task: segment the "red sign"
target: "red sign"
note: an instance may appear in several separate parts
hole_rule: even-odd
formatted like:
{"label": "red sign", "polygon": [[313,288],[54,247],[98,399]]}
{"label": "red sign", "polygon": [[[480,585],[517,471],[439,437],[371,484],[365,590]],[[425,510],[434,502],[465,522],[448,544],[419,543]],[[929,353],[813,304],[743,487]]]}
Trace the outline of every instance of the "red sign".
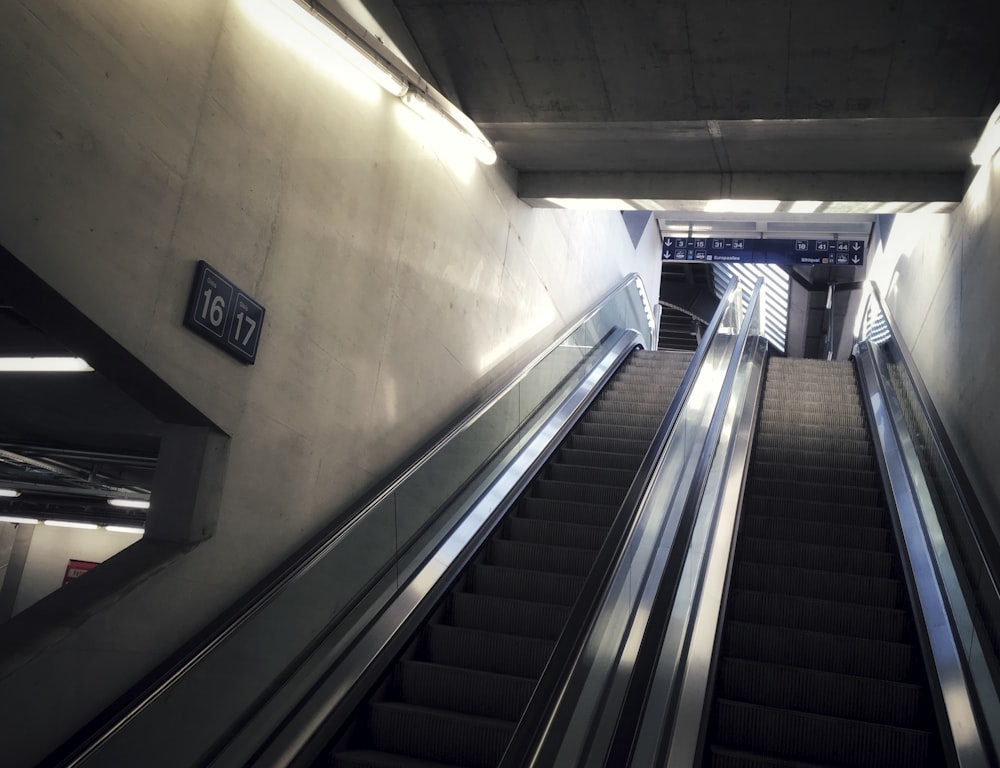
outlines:
{"label": "red sign", "polygon": [[67,566],[63,582],[64,585],[74,580],[93,568],[97,567],[99,563],[95,562],[70,559]]}

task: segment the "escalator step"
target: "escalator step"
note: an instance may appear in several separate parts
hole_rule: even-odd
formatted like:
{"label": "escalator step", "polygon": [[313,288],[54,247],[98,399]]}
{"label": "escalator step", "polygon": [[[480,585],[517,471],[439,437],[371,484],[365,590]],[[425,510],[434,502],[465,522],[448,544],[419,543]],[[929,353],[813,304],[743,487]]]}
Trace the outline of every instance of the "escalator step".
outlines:
{"label": "escalator step", "polygon": [[929,740],[927,732],[833,717],[759,706],[719,699],[717,711],[716,739],[727,746],[754,751],[780,752],[780,757],[870,768],[914,767],[924,765],[928,752]]}
{"label": "escalator step", "polygon": [[481,564],[475,564],[468,582],[468,590],[476,593],[566,606],[571,606],[575,601],[584,582],[584,577],[524,570]]}
{"label": "escalator step", "polygon": [[620,508],[616,505],[599,505],[553,499],[527,498],[522,499],[518,507],[518,515],[525,518],[547,520],[559,522],[577,522],[587,525],[611,525]]}
{"label": "escalator step", "polygon": [[514,729],[514,723],[494,719],[437,710],[395,702],[379,702],[371,705],[369,725],[375,744],[380,750],[405,753],[420,758],[468,766],[472,768],[494,768],[499,761]]}
{"label": "escalator step", "polygon": [[561,448],[556,455],[557,461],[578,466],[602,467],[627,470],[634,474],[638,469],[642,460],[642,455],[624,455],[616,453]]}
{"label": "escalator step", "polygon": [[852,486],[834,486],[815,483],[775,480],[753,477],[748,484],[748,493],[753,496],[760,495],[794,500],[817,501],[839,504],[869,506],[877,506],[881,504],[881,492],[879,488],[868,488]]}
{"label": "escalator step", "polygon": [[584,549],[557,546],[505,539],[493,538],[489,545],[489,564],[512,568],[585,576],[589,573],[597,552]]}
{"label": "escalator step", "polygon": [[729,614],[734,621],[743,621],[794,629],[821,632],[837,636],[848,636],[892,642],[905,641],[909,627],[906,611],[787,595],[756,592],[734,588],[729,600]]}
{"label": "escalator step", "polygon": [[642,457],[649,448],[649,442],[633,440],[612,439],[581,435],[570,435],[567,442],[568,446],[575,449],[594,451],[605,451],[636,455]]}
{"label": "escalator step", "polygon": [[742,561],[735,565],[733,583],[736,587],[749,590],[801,596],[857,604],[865,604],[888,608],[898,607],[905,595],[901,582],[893,579],[883,579],[845,574],[841,572],[810,569]]}
{"label": "escalator step", "polygon": [[867,424],[861,408],[846,408],[842,407],[831,410],[829,404],[824,410],[810,411],[797,407],[794,413],[788,413],[788,402],[776,399],[763,404],[760,414],[762,429],[775,425],[778,431],[787,433],[790,428],[798,434],[798,428],[807,424],[811,426],[824,429],[829,433],[836,431],[839,436],[850,436],[865,440],[868,435]]}
{"label": "escalator step", "polygon": [[920,688],[916,685],[743,660],[725,657],[719,664],[719,695],[723,698],[772,707],[792,709],[837,717],[861,719],[882,724],[904,726],[911,725],[917,717],[920,699]]}
{"label": "escalator step", "polygon": [[[828,436],[834,431],[829,425],[804,421],[786,420],[768,420],[761,418],[758,429],[763,434],[796,438],[812,438]],[[867,429],[862,427],[836,427],[837,440],[865,443],[869,438]]]}
{"label": "escalator step", "polygon": [[395,690],[402,702],[502,720],[515,721],[520,717],[534,689],[536,681],[531,678],[503,675],[404,659],[396,668],[394,679]]}
{"label": "escalator step", "polygon": [[828,451],[834,453],[872,455],[872,449],[870,441],[847,440],[835,435],[829,434],[825,436],[807,437],[797,437],[770,433],[758,432],[757,437],[757,444],[759,448],[784,450],[791,449],[807,451]]}
{"label": "escalator step", "polygon": [[785,515],[791,518],[821,523],[825,522],[865,528],[880,528],[888,523],[884,509],[880,507],[866,507],[854,505],[840,505],[823,502],[814,502],[796,501],[793,505],[780,498],[754,495],[747,497],[744,503],[744,513],[748,514],[774,517]]}
{"label": "escalator step", "polygon": [[891,553],[851,549],[820,544],[796,543],[793,547],[783,540],[770,540],[741,535],[738,540],[739,556],[749,561],[833,571],[838,570],[845,573],[884,578],[896,577],[898,565],[895,555]]}
{"label": "escalator step", "polygon": [[795,508],[791,504],[783,516],[747,515],[743,522],[743,530],[748,536],[812,544],[820,544],[881,552],[887,551],[890,541],[890,530],[883,528],[873,528],[816,522],[794,518],[790,511]]}
{"label": "escalator step", "polygon": [[740,750],[732,750],[712,745],[709,751],[709,760],[708,765],[712,768],[839,768],[826,763],[806,762],[794,760],[784,760],[770,757],[756,753],[751,753]]}
{"label": "escalator step", "polygon": [[723,634],[722,654],[744,659],[795,666],[864,677],[877,677],[888,680],[907,681],[915,657],[911,645],[860,638],[735,621],[730,621]]}
{"label": "escalator step", "polygon": [[864,454],[846,453],[830,451],[800,450],[790,447],[783,449],[758,447],[754,461],[763,463],[794,464],[800,466],[821,466],[834,468],[867,471],[875,471],[877,466],[873,453]]}
{"label": "escalator step", "polygon": [[[627,489],[621,487],[579,483],[562,482],[553,480],[537,479],[531,484],[530,493],[532,497],[570,501],[578,501],[586,503],[619,506],[625,497]],[[587,438],[572,438],[581,440]]]}
{"label": "escalator step", "polygon": [[548,640],[556,640],[567,619],[569,611],[568,607],[462,592],[453,592],[450,598],[448,618],[451,625],[461,627]]}
{"label": "escalator step", "polygon": [[623,413],[617,413],[609,411],[590,411],[584,417],[585,423],[625,425],[653,431],[659,427],[662,418],[655,415],[650,415]]}
{"label": "escalator step", "polygon": [[425,629],[422,660],[427,662],[513,676],[537,678],[541,673],[555,642],[541,639],[510,635],[438,624],[430,624]]}
{"label": "escalator step", "polygon": [[765,479],[791,481],[829,485],[850,485],[868,488],[877,488],[881,477],[873,470],[843,469],[827,466],[812,466],[789,462],[771,463],[763,461],[758,457],[753,464],[755,477]]}
{"label": "escalator step", "polygon": [[627,489],[631,484],[635,476],[634,470],[589,466],[583,466],[564,463],[550,463],[546,469],[546,474],[549,479],[567,482],[590,484],[602,484],[622,487]]}
{"label": "escalator step", "polygon": [[429,761],[392,753],[380,752],[372,750],[352,750],[332,755],[329,764],[331,768],[453,768],[453,766],[435,761]]}
{"label": "escalator step", "polygon": [[591,422],[583,422],[576,425],[573,431],[573,436],[588,436],[619,440],[632,440],[648,442],[652,439],[655,429],[644,428],[635,426],[606,424]]}
{"label": "escalator step", "polygon": [[518,517],[510,517],[502,523],[504,536],[510,540],[564,547],[599,550],[606,538],[608,528],[601,526],[585,525],[573,522],[559,522]]}
{"label": "escalator step", "polygon": [[659,402],[625,402],[599,397],[594,403],[588,413],[604,413],[627,415],[640,415],[646,417],[657,417],[662,418],[667,409],[665,405]]}

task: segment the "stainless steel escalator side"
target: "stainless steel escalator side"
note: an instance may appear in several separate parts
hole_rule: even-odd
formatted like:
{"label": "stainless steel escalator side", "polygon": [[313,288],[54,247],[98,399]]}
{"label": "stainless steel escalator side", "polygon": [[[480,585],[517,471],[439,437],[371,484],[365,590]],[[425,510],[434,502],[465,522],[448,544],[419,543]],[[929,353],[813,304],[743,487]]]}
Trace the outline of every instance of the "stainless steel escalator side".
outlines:
{"label": "stainless steel escalator side", "polygon": [[742,323],[738,287],[734,282],[699,350],[700,364],[689,369],[690,386],[682,390],[683,398],[675,401],[676,419],[665,442],[647,455],[647,472],[639,474],[622,509],[627,511],[631,502],[634,512],[620,517],[630,522],[601,570],[595,567],[588,593],[594,596],[587,606],[579,605],[573,610],[589,614],[582,636],[576,637],[568,629],[559,642],[576,646],[564,656],[554,653],[553,659],[564,659],[558,684],[531,702],[545,713],[536,720],[528,711],[501,766],[529,765],[550,766],[602,764],[614,743],[616,727],[644,670],[643,643],[664,573],[685,549],[693,522],[689,513],[704,489],[708,465],[722,429],[728,394],[734,384],[736,363],[748,343],[748,324]]}
{"label": "stainless steel escalator side", "polygon": [[758,414],[769,348],[758,316],[748,323],[748,338],[735,370],[734,383],[725,406],[722,427],[706,478],[689,544],[673,586],[666,581],[657,608],[665,616],[659,623],[658,632],[645,639],[652,657],[644,689],[635,689],[643,695],[636,705],[637,711],[632,720],[621,722],[615,753],[607,764],[687,767],[698,764],[704,714],[710,700],[713,659],[730,578],[729,571]]}
{"label": "stainless steel escalator side", "polygon": [[[330,527],[297,551],[214,622],[43,762],[45,767],[141,765],[151,766],[205,765],[225,755],[253,755],[270,730],[256,731],[255,725],[279,723],[315,683],[316,661],[351,647],[364,627],[413,576],[486,489],[495,483],[515,454],[529,444],[561,402],[602,361],[612,346],[621,357],[634,347],[651,345],[652,312],[638,276],[633,273],[607,294],[542,353],[486,400],[472,404],[458,421],[407,461],[387,484],[336,516]],[[387,559],[375,559],[391,547],[371,548],[372,536],[396,518],[396,510],[419,503],[412,534],[392,546]],[[337,557],[344,547],[372,549],[374,555],[361,564],[372,572],[343,574],[343,570],[359,558]],[[331,601],[328,586],[347,576],[364,586],[347,600]],[[184,730],[185,739],[174,738],[178,727]],[[244,764],[235,756],[228,764]]]}
{"label": "stainless steel escalator side", "polygon": [[876,444],[883,459],[898,522],[901,546],[909,563],[914,600],[926,631],[923,637],[929,661],[934,672],[943,734],[950,735],[959,767],[1000,765],[997,747],[1000,742],[1000,665],[997,658],[997,635],[1000,631],[1000,592],[997,587],[997,560],[986,555],[994,546],[987,527],[978,521],[981,511],[960,469],[926,391],[876,288],[865,310],[863,332],[855,348],[859,374]]}

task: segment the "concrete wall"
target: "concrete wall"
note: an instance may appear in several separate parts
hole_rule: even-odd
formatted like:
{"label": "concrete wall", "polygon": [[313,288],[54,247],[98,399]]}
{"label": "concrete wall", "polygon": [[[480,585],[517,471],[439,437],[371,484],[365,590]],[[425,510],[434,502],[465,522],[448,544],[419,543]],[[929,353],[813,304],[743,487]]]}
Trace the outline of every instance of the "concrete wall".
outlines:
{"label": "concrete wall", "polygon": [[14,607],[15,615],[62,586],[69,559],[101,563],[142,537],[140,535],[102,530],[78,530],[38,525],[34,529],[24,566]]}
{"label": "concrete wall", "polygon": [[995,470],[1000,457],[1000,376],[998,370],[1000,355],[1000,259],[1000,158],[994,158],[992,164],[979,170],[960,206],[952,214],[900,215],[884,223],[888,232],[869,269],[869,275],[879,286],[911,352],[948,433],[984,505],[991,516],[996,530],[1000,533],[1000,477]]}
{"label": "concrete wall", "polygon": [[[626,273],[641,268],[655,296],[659,252],[647,236],[638,256],[619,214],[531,210],[517,200],[509,169],[480,167],[432,143],[403,104],[354,80],[346,84],[323,62],[314,58],[315,40],[283,23],[268,0],[121,0],[97,4],[49,1],[0,7],[0,169],[0,242],[232,437],[216,535],[5,665],[0,682],[6,765],[30,765],[168,653],[467,404],[531,356]],[[223,355],[180,326],[196,260],[206,259],[268,308],[257,364],[249,369]]]}

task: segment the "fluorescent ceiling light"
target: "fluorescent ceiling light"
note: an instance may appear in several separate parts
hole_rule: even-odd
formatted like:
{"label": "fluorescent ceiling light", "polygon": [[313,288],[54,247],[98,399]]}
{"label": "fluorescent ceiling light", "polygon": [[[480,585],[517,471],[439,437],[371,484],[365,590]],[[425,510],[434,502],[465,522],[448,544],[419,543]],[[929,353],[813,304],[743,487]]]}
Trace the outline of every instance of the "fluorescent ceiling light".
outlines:
{"label": "fluorescent ceiling light", "polygon": [[474,135],[456,122],[436,105],[417,92],[409,91],[403,95],[402,100],[413,112],[422,118],[431,130],[463,143],[474,157],[482,163],[488,165],[494,164],[497,159],[496,151],[490,143],[483,137]]}
{"label": "fluorescent ceiling light", "polygon": [[592,198],[546,198],[546,201],[567,210],[619,211],[626,210],[633,210],[633,206],[620,199]]}
{"label": "fluorescent ceiling light", "polygon": [[59,520],[44,520],[44,525],[48,526],[92,530],[96,530],[99,526],[95,524],[82,522]]}
{"label": "fluorescent ceiling light", "polygon": [[[406,81],[351,39],[347,33],[334,26],[322,15],[312,10],[306,4],[290,0],[242,0],[241,5],[245,7],[255,21],[276,36],[284,39],[298,51],[323,64],[330,65],[330,55],[350,68],[349,74],[362,77],[378,85],[393,96],[401,97],[408,87]],[[311,35],[313,39],[309,40],[305,35]]]}
{"label": "fluorescent ceiling light", "polygon": [[39,372],[89,372],[94,370],[85,360],[77,357],[0,357],[0,372],[32,373]]}
{"label": "fluorescent ceiling light", "polygon": [[31,524],[38,524],[39,520],[31,518],[15,516],[0,516],[0,522]]}
{"label": "fluorescent ceiling light", "polygon": [[0,488],[0,497],[13,498],[19,497],[21,495],[19,491],[12,489]]}
{"label": "fluorescent ceiling light", "polygon": [[990,117],[984,130],[974,150],[971,155],[971,159],[974,165],[979,166],[987,165],[1000,149],[1000,106],[999,104]]}
{"label": "fluorescent ceiling light", "polygon": [[108,504],[112,506],[125,508],[140,509],[150,509],[150,502],[146,500],[132,499],[109,499]]}
{"label": "fluorescent ceiling light", "polygon": [[776,211],[782,201],[774,200],[739,200],[724,199],[707,201],[704,211],[712,213],[772,213]]}
{"label": "fluorescent ceiling light", "polygon": [[795,201],[791,207],[790,212],[793,213],[808,214],[816,212],[823,203],[822,201]]}
{"label": "fluorescent ceiling light", "polygon": [[144,534],[144,529],[138,527],[109,525],[104,528],[110,532],[124,533],[142,535]]}

